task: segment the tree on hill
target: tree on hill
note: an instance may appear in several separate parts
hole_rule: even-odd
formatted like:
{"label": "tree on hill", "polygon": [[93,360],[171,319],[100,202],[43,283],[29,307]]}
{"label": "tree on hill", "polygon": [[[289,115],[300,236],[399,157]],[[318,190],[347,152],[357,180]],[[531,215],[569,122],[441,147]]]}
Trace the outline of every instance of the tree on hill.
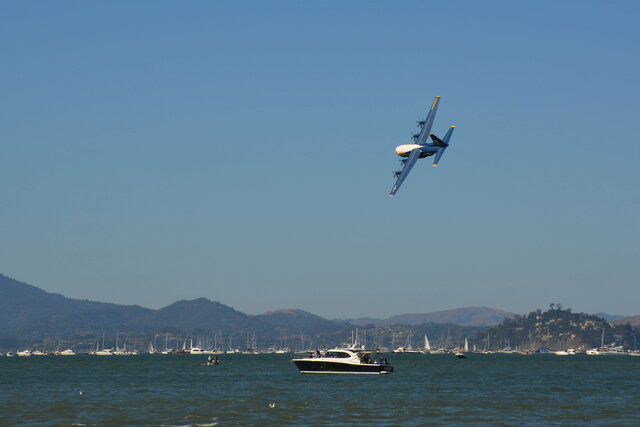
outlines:
{"label": "tree on hill", "polygon": [[[563,309],[562,305],[552,303],[547,311],[537,310],[525,315],[515,315],[511,318],[507,318],[500,324],[490,329],[484,340],[493,350],[506,347],[516,349],[534,350],[544,347],[554,350],[573,348],[587,348],[600,347],[602,340],[605,345],[613,344],[617,345],[632,346],[634,341],[632,328],[628,324],[617,326],[610,323],[605,319],[597,316],[584,313],[573,313],[571,308]],[[483,339],[478,335],[477,340]]]}

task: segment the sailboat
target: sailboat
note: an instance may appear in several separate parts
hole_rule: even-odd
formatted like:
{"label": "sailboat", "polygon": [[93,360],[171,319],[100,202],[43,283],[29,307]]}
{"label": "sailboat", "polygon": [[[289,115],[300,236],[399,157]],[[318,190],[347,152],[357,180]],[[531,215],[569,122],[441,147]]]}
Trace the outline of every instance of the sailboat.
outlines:
{"label": "sailboat", "polygon": [[424,345],[423,352],[426,354],[431,353],[431,347],[427,336],[425,333],[424,338]]}
{"label": "sailboat", "polygon": [[409,331],[405,345],[406,346],[398,347],[395,351],[394,349],[394,353],[421,353],[422,351],[414,349],[413,350],[412,343],[412,331],[410,328]]}
{"label": "sailboat", "polygon": [[168,346],[168,336],[169,334],[167,332],[165,339],[165,349],[160,353],[164,355],[165,355],[169,354],[173,352],[173,349],[169,349]]}
{"label": "sailboat", "polygon": [[113,355],[113,350],[112,348],[108,349],[104,348],[104,343],[105,335],[103,332],[102,343],[102,350],[96,350],[95,354],[101,356],[106,356]]}
{"label": "sailboat", "polygon": [[466,337],[465,336],[464,344],[464,348],[459,350],[455,353],[455,356],[459,358],[466,358],[466,357],[465,353],[469,351],[468,341]]}

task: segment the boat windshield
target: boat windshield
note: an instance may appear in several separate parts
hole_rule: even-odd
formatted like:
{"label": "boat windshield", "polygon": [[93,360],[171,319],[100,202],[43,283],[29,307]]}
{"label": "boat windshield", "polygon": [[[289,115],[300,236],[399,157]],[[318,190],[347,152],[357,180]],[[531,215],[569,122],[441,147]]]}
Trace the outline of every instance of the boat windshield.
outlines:
{"label": "boat windshield", "polygon": [[325,353],[325,357],[345,358],[349,358],[351,357],[348,353],[344,352],[334,351],[329,351]]}

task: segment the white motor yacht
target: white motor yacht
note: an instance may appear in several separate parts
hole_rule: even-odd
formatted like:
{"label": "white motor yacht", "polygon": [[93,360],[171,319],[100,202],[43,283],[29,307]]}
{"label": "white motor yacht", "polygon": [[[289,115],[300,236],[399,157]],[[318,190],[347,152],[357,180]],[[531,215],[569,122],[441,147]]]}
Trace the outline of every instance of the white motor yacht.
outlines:
{"label": "white motor yacht", "polygon": [[393,367],[389,365],[384,357],[377,360],[372,359],[371,354],[375,353],[374,351],[364,350],[358,350],[343,348],[335,348],[321,352],[318,350],[310,353],[309,357],[293,359],[292,360],[301,373],[305,374],[309,373],[324,374],[385,374],[393,372]]}
{"label": "white motor yacht", "polygon": [[605,347],[600,347],[596,349],[587,350],[585,354],[592,355],[624,355],[628,354],[624,350],[622,346],[603,346]]}

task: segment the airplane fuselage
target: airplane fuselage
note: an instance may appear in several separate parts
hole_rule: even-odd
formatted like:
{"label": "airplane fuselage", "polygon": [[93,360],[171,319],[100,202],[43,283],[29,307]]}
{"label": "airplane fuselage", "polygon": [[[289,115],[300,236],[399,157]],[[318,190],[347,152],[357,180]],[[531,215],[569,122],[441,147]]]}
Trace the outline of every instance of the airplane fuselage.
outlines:
{"label": "airplane fuselage", "polygon": [[438,147],[428,145],[408,144],[398,146],[395,150],[397,154],[402,157],[408,157],[412,151],[416,149],[420,150],[419,158],[424,158],[433,155],[438,151]]}

